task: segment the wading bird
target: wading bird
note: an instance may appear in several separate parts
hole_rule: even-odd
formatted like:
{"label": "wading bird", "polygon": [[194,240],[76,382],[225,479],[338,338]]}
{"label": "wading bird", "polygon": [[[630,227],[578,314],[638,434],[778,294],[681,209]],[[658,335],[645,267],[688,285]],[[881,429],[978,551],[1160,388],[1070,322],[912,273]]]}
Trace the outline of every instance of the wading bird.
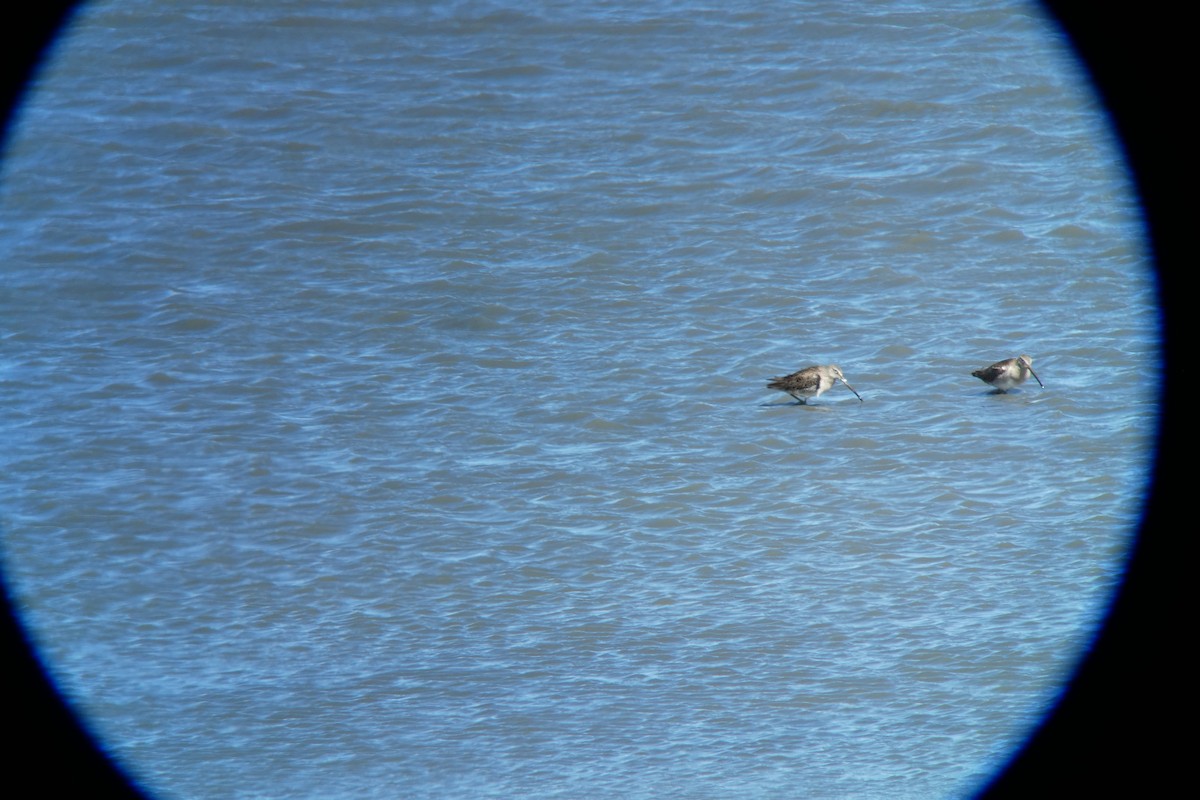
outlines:
{"label": "wading bird", "polygon": [[807,404],[807,400],[819,396],[832,387],[839,381],[847,387],[862,403],[862,398],[846,381],[840,368],[835,365],[811,366],[785,376],[773,378],[767,385],[768,388],[780,390],[787,393],[797,400],[799,404]]}

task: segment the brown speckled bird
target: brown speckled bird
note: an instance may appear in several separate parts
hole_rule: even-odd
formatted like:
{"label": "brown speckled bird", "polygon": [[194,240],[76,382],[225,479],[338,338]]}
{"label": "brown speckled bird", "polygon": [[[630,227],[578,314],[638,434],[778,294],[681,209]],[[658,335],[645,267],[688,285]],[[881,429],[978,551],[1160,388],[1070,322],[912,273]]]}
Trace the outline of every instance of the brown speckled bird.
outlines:
{"label": "brown speckled bird", "polygon": [[1043,384],[1032,368],[1032,360],[1030,356],[1023,354],[1017,357],[1004,360],[982,369],[972,372],[973,376],[978,378],[995,388],[998,393],[1003,393],[1025,382],[1031,374],[1043,389]]}
{"label": "brown speckled bird", "polygon": [[846,381],[840,368],[835,365],[811,366],[785,376],[773,378],[767,385],[768,388],[780,390],[787,393],[797,400],[799,404],[807,404],[807,400],[819,396],[840,381],[862,402],[862,398]]}

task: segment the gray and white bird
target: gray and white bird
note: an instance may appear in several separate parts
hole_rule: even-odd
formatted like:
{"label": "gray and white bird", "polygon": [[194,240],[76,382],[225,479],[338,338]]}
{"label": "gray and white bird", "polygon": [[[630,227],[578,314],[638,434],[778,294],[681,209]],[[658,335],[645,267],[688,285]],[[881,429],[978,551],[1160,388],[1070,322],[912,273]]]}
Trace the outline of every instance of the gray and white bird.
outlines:
{"label": "gray and white bird", "polygon": [[1005,393],[1010,389],[1020,385],[1026,381],[1031,374],[1043,389],[1045,388],[1039,377],[1033,372],[1031,356],[1023,354],[1016,357],[1007,359],[971,373],[978,378],[990,385],[999,393]]}
{"label": "gray and white bird", "polygon": [[819,396],[835,385],[839,381],[847,387],[862,403],[862,398],[846,381],[840,368],[835,365],[819,365],[808,367],[785,376],[773,378],[766,386],[771,389],[776,389],[787,393],[797,400],[799,404],[807,404],[807,400]]}

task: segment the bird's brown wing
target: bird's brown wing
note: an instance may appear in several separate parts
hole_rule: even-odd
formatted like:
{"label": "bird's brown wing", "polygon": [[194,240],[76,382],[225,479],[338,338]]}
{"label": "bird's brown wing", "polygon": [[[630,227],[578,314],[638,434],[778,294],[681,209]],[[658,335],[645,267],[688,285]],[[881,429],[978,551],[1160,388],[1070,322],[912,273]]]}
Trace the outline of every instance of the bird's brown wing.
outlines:
{"label": "bird's brown wing", "polygon": [[991,366],[972,372],[973,376],[979,378],[984,381],[990,383],[1006,371],[1001,365],[991,365]]}
{"label": "bird's brown wing", "polygon": [[775,378],[767,387],[784,391],[801,391],[813,388],[819,385],[820,377],[816,372],[806,369],[781,377]]}

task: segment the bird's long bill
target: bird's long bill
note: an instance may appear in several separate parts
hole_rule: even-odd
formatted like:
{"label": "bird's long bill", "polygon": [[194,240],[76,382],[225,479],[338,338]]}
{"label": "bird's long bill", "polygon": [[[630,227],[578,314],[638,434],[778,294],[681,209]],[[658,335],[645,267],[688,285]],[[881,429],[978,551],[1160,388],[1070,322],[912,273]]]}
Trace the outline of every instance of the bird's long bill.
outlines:
{"label": "bird's long bill", "polygon": [[863,402],[863,398],[858,394],[856,390],[855,390],[843,379],[839,379],[850,391],[856,395],[861,402]]}
{"label": "bird's long bill", "polygon": [[1042,388],[1046,388],[1042,382],[1035,372],[1033,371],[1032,366],[1027,364],[1029,371],[1037,381]]}

